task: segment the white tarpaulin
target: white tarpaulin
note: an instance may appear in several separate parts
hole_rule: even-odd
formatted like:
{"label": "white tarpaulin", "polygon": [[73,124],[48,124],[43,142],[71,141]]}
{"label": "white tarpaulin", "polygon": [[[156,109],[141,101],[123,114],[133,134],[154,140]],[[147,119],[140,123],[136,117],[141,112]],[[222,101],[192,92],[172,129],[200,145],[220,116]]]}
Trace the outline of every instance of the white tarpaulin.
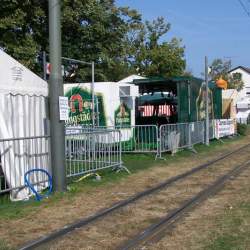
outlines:
{"label": "white tarpaulin", "polygon": [[244,111],[239,111],[236,116],[238,122],[240,123],[247,124],[249,121],[250,114],[250,110],[246,110]]}
{"label": "white tarpaulin", "polygon": [[238,110],[241,109],[249,109],[250,107],[250,102],[247,100],[239,102],[238,101],[236,105]]}
{"label": "white tarpaulin", "polygon": [[[27,137],[36,136],[44,136],[47,132],[45,127],[47,115],[47,105],[48,87],[46,82],[4,52],[0,50],[0,71],[1,75],[0,80],[0,139]],[[25,140],[0,142],[1,164],[2,170],[5,179],[10,189],[24,185],[24,175],[27,170],[35,168],[49,169],[48,154],[48,143],[41,140]],[[23,189],[19,192],[11,192],[11,199],[22,199],[27,198],[28,190]],[[40,180],[38,175],[37,180]]]}
{"label": "white tarpaulin", "polygon": [[220,120],[215,120],[215,136],[216,138],[220,138],[228,136],[235,134],[235,121],[232,119],[218,119]]}

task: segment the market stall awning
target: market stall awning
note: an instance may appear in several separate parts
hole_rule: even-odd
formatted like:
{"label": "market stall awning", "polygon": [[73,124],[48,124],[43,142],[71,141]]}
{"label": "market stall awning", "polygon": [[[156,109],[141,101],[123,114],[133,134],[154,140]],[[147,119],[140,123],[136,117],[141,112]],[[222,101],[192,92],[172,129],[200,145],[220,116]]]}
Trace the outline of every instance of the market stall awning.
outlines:
{"label": "market stall awning", "polygon": [[139,90],[140,94],[148,93],[161,92],[171,92],[175,95],[177,95],[177,84],[180,83],[187,83],[194,82],[201,83],[202,81],[201,79],[193,77],[187,77],[181,76],[179,77],[166,78],[162,77],[154,77],[143,79],[137,79],[133,81],[134,84],[139,86]]}
{"label": "market stall awning", "polygon": [[139,106],[150,105],[158,105],[173,104],[177,104],[177,98],[175,97],[170,96],[167,94],[159,93],[155,93],[152,95],[144,95],[139,97],[138,100],[138,104]]}

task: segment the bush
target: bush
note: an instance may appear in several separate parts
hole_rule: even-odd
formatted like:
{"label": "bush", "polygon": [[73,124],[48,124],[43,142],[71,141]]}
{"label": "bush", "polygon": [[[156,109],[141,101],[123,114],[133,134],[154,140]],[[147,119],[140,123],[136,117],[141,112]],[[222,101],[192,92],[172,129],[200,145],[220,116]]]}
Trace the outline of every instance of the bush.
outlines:
{"label": "bush", "polygon": [[247,133],[247,125],[245,124],[237,123],[237,133],[241,135],[246,135]]}

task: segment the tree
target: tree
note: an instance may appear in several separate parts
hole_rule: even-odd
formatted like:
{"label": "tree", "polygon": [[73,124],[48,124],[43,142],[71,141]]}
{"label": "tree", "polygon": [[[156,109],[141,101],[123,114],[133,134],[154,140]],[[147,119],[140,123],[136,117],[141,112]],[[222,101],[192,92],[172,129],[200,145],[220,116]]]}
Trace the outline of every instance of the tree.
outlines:
{"label": "tree", "polygon": [[187,68],[183,73],[182,76],[190,77],[194,77],[193,73],[191,68]]}
{"label": "tree", "polygon": [[184,48],[181,44],[181,40],[174,38],[169,42],[164,41],[160,42],[162,38],[170,29],[170,24],[165,22],[164,18],[160,17],[151,23],[147,21],[140,31],[138,33],[137,38],[134,42],[135,51],[134,56],[134,66],[140,74],[148,76],[160,75],[162,76],[169,77],[183,74],[185,69]]}
{"label": "tree", "polygon": [[[98,80],[108,80],[112,75],[118,63],[121,64],[126,52],[123,41],[125,41],[128,30],[132,25],[141,22],[141,16],[134,10],[127,8],[120,8],[116,7],[113,0],[62,0],[62,56],[83,60],[88,62],[93,61],[97,64],[96,72]],[[41,65],[41,53],[43,50],[48,51],[48,0],[2,0],[0,7],[0,47],[32,70],[39,74],[42,70]],[[79,67],[77,76],[82,80],[91,79],[91,70],[87,67]]]}
{"label": "tree", "polygon": [[[126,61],[126,56],[127,50],[126,45],[126,35],[131,26],[141,22],[141,17],[135,10],[131,10],[128,8],[119,8],[115,6],[115,0],[88,0],[84,1],[76,0],[64,0],[63,11],[63,19],[62,24],[63,30],[63,51],[65,56],[81,59],[88,62],[93,61],[96,63],[96,80],[119,80],[119,76],[124,71],[126,72],[129,66]],[[80,68],[78,73],[83,79],[90,78],[90,70],[84,68]]]}
{"label": "tree", "polygon": [[[159,75],[170,76],[180,74],[183,70],[185,66],[185,62],[183,58],[184,52],[184,48],[180,46],[180,41],[174,38],[169,42],[159,42],[164,34],[166,34],[170,28],[170,24],[165,22],[163,18],[159,18],[155,21],[144,24],[141,20],[141,15],[135,10],[125,7],[117,7],[114,0],[62,0],[62,56],[69,57],[89,62],[94,61],[96,66],[95,77],[96,81],[118,80],[132,73],[139,73],[147,75]],[[38,74],[42,73],[41,51],[48,51],[48,0],[1,0],[0,9],[0,47],[22,63]],[[91,78],[91,68],[78,65],[63,61],[67,71],[74,74],[69,74],[66,81],[89,81]]]}
{"label": "tree", "polygon": [[221,77],[228,82],[228,88],[231,89],[237,89],[237,91],[241,90],[243,88],[244,84],[243,79],[242,81],[242,76],[240,73],[236,73],[230,74],[229,72],[231,68],[231,60],[224,61],[221,59],[215,59],[210,66],[210,75],[209,73],[211,80],[217,81],[215,80],[217,80]]}
{"label": "tree", "polygon": [[7,0],[2,0],[0,6],[0,47],[8,53],[13,56],[22,63],[33,70],[37,72],[39,67],[37,62],[38,56],[38,52],[46,49],[48,44],[47,19],[47,1],[43,0],[19,0],[15,1]]}

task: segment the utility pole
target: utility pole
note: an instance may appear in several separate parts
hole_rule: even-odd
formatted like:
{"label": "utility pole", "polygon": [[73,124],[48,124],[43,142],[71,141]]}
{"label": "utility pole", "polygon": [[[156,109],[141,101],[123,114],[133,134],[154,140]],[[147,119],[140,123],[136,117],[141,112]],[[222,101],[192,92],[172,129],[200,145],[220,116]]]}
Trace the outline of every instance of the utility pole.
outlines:
{"label": "utility pole", "polygon": [[94,80],[95,82],[94,75],[94,62],[91,63],[92,75],[92,82],[91,86],[92,100],[92,126],[95,127],[95,102],[94,97],[95,99],[94,86]]}
{"label": "utility pole", "polygon": [[51,146],[51,160],[53,183],[53,190],[59,192],[66,191],[66,178],[65,155],[65,134],[64,121],[60,121],[59,110],[59,96],[63,96],[63,83],[61,69],[61,0],[49,0],[49,43],[51,70],[49,81],[49,94],[50,116],[50,124]]}
{"label": "utility pole", "polygon": [[206,110],[205,114],[206,112],[205,125],[205,144],[208,145],[209,145],[209,104],[208,87],[208,60],[206,55],[205,57],[205,78],[206,90],[205,95],[206,101],[205,99],[206,106],[205,104]]}
{"label": "utility pole", "polygon": [[46,53],[44,50],[42,54],[43,54],[43,78],[46,82],[47,80],[47,75],[46,77],[47,74],[46,65],[47,67],[46,63],[47,65],[46,57]]}

